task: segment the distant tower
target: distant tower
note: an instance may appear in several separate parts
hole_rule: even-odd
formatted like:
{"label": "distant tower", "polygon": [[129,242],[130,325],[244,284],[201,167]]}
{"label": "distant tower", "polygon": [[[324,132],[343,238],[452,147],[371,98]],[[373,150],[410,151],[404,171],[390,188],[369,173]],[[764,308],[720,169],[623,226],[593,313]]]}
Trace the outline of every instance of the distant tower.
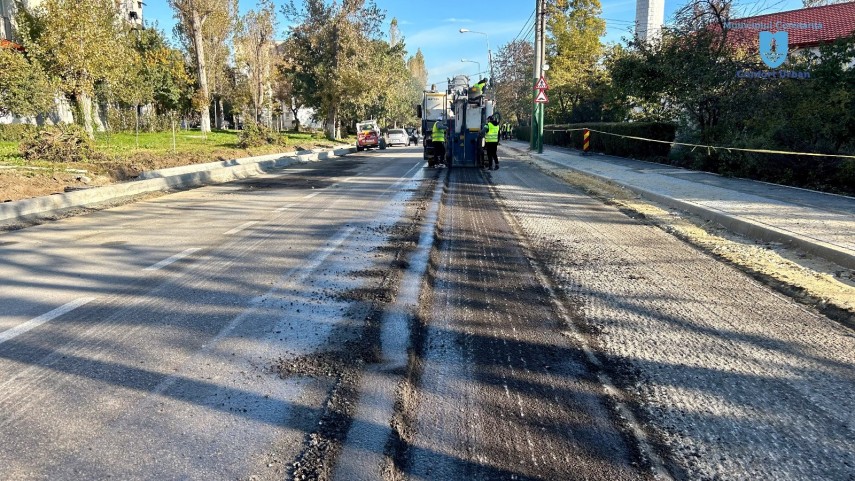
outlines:
{"label": "distant tower", "polygon": [[13,10],[14,5],[12,0],[0,0],[0,39],[7,40],[12,40],[14,35],[12,22]]}
{"label": "distant tower", "polygon": [[636,11],[636,39],[643,42],[649,42],[659,37],[664,20],[664,0],[637,0]]}

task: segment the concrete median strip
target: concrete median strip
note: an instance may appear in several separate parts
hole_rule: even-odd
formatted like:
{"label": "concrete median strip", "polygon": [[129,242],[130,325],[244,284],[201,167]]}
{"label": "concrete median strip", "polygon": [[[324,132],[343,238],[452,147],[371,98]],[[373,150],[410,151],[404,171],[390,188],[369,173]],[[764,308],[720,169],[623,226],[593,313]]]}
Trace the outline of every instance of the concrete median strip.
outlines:
{"label": "concrete median strip", "polygon": [[94,206],[102,203],[120,200],[148,193],[176,189],[182,189],[227,182],[258,175],[299,162],[308,162],[329,159],[355,152],[353,146],[328,150],[303,151],[288,155],[276,154],[177,167],[142,173],[137,180],[95,188],[27,199],[0,204],[0,223],[30,220],[51,217],[72,209]]}

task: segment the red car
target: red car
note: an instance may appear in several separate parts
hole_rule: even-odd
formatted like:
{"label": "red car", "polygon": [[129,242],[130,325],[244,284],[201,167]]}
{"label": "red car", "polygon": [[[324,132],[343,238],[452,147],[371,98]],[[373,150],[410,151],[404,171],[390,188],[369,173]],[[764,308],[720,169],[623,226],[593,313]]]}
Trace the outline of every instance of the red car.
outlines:
{"label": "red car", "polygon": [[360,122],[356,124],[357,134],[357,139],[356,146],[358,152],[373,147],[385,149],[386,145],[385,140],[381,137],[379,128],[375,120],[369,120],[367,121]]}

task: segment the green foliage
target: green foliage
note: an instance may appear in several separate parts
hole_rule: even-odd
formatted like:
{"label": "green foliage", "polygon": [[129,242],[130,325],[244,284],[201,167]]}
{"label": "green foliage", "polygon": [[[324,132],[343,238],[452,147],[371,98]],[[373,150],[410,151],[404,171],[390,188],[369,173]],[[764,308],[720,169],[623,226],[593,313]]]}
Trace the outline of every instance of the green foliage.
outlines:
{"label": "green foliage", "polygon": [[330,139],[338,137],[339,110],[344,102],[349,101],[356,106],[363,105],[376,86],[390,80],[377,78],[373,66],[377,61],[375,40],[379,40],[381,23],[386,15],[370,0],[358,0],[328,3],[323,0],[305,0],[301,8],[292,0],[283,6],[283,12],[290,23],[288,38],[284,46],[285,55],[289,60],[286,71],[298,96],[308,104],[316,107],[319,115],[327,119],[328,135]]}
{"label": "green foliage", "polygon": [[21,142],[19,148],[21,153],[26,160],[31,161],[64,162],[82,162],[97,157],[94,143],[83,128],[75,124],[61,124],[52,127],[48,127],[35,131]]}
{"label": "green foliage", "polygon": [[114,0],[44,0],[31,10],[23,9],[17,19],[21,27],[20,31],[29,54],[54,78],[59,80],[60,88],[68,95],[77,99],[82,118],[78,119],[92,138],[91,100],[96,83],[120,79],[123,67],[128,57],[125,35],[116,19],[117,12]]}
{"label": "green foliage", "polygon": [[257,11],[251,10],[238,21],[234,40],[236,48],[235,58],[240,70],[247,72],[249,90],[255,119],[260,121],[263,110],[272,110],[271,97],[268,92],[271,80],[274,51],[274,37],[276,29],[276,20],[274,6],[270,0],[260,0]]}
{"label": "green foliage", "polygon": [[54,94],[56,90],[39,64],[30,62],[22,53],[10,48],[0,47],[0,114],[7,115],[34,116],[48,112],[52,108],[54,101]]}
{"label": "green foliage", "polygon": [[29,124],[0,124],[0,142],[19,142],[33,135],[38,129],[37,125]]}
{"label": "green foliage", "polygon": [[534,49],[530,42],[518,40],[501,47],[494,60],[496,77],[493,79],[496,86],[496,95],[500,102],[499,108],[505,119],[517,122],[530,119],[532,107],[532,95],[534,63]]}
{"label": "green foliage", "polygon": [[[600,39],[605,33],[605,21],[600,17],[602,10],[599,0],[549,0],[546,5],[547,19],[546,58],[549,65],[550,101],[547,105],[546,117],[561,122],[572,121],[574,110],[585,104],[590,110],[592,102],[597,105],[602,104],[602,86],[608,82],[607,74],[600,61],[603,54],[603,46]],[[600,119],[596,112],[587,117]],[[594,110],[599,110],[595,104]]]}
{"label": "green foliage", "polygon": [[260,147],[266,145],[279,145],[283,146],[287,145],[287,138],[280,135],[273,131],[263,124],[250,120],[244,124],[244,128],[238,134],[238,145],[242,148]]}

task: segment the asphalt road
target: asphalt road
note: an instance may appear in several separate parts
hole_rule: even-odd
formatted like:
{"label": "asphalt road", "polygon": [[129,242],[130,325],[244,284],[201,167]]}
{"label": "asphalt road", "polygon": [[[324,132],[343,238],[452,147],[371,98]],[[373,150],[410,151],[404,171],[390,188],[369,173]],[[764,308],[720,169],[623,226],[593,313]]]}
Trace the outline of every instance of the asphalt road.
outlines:
{"label": "asphalt road", "polygon": [[542,480],[651,479],[854,479],[855,339],[851,331],[783,297],[735,269],[665,233],[573,189],[524,162],[503,157],[501,171],[425,169],[418,148],[397,148],[297,166],[263,177],[182,192],[0,235],[0,479],[133,479]]}
{"label": "asphalt road", "polygon": [[368,306],[359,296],[347,295],[375,282],[370,274],[384,259],[388,231],[402,215],[406,203],[425,179],[414,149],[407,156],[371,154],[296,166],[279,175],[193,190],[0,235],[0,462],[2,479],[244,479],[281,479],[304,447],[306,433],[316,426],[333,381],[327,378],[293,377],[282,379],[272,368],[276,360],[318,351],[342,331],[357,330]]}

